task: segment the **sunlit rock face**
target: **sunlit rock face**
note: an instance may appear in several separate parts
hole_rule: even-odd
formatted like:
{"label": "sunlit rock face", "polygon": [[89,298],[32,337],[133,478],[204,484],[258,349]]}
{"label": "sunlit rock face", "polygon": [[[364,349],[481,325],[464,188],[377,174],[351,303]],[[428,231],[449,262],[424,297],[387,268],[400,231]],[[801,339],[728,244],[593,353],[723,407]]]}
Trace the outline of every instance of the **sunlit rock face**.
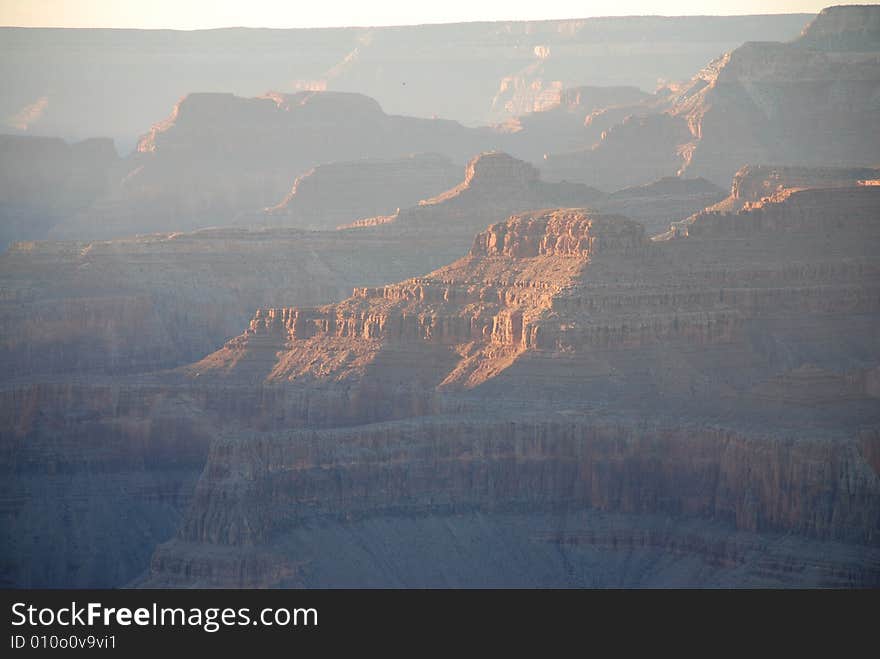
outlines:
{"label": "sunlit rock face", "polygon": [[[317,183],[303,179],[276,215],[257,214],[257,219],[286,223],[319,222],[332,225],[328,231],[307,231],[287,226],[259,226],[167,233],[105,241],[19,242],[0,257],[0,286],[5,294],[0,301],[0,380],[37,375],[141,373],[191,362],[211,352],[241,331],[258,307],[281,305],[319,305],[343,299],[356,287],[388,284],[440,266],[468,253],[475,231],[519,211],[563,205],[580,206],[605,197],[584,185],[545,184],[533,166],[501,153],[479,155],[452,177],[450,161],[438,156],[329,166],[316,172]],[[370,199],[388,198],[370,191],[393,189],[390,173],[398,173],[408,181],[418,178],[435,190],[445,180],[448,190],[382,218],[366,218],[349,230],[335,231],[337,219],[361,216],[356,209],[370,210]],[[337,199],[337,216],[319,198],[327,186],[336,188],[340,179],[354,188],[352,199]]]}
{"label": "sunlit rock face", "polygon": [[[878,193],[870,186],[804,190],[734,214],[698,217],[688,235],[661,242],[648,241],[641,226],[622,218],[573,209],[518,215],[477,235],[470,255],[427,276],[377,289],[361,289],[338,306],[260,310],[246,333],[182,373],[218,399],[208,404],[230,429],[213,448],[186,518],[173,541],[157,549],[146,585],[462,585],[470,572],[451,555],[477,562],[483,584],[872,585],[880,579],[877,528],[880,511],[880,473],[876,470],[878,341],[869,327],[880,313],[876,256]],[[408,538],[434,538],[441,528],[459,538],[431,561],[444,567],[437,576],[407,552]],[[260,385],[262,403],[226,414],[228,391]],[[383,535],[389,559],[378,576],[364,551]],[[515,571],[487,563],[492,547],[504,545],[517,556]],[[547,553],[563,552],[566,571]],[[324,543],[334,543],[337,560],[328,557]]]}
{"label": "sunlit rock face", "polygon": [[[5,548],[9,583],[102,583],[125,577],[146,585],[464,585],[473,564],[486,585],[876,585],[878,580],[878,359],[878,185],[797,189],[733,213],[706,213],[666,241],[650,241],[640,223],[584,208],[520,213],[477,234],[466,257],[434,272],[393,285],[357,288],[350,298],[331,306],[267,307],[254,314],[247,330],[205,358],[177,371],[150,376],[81,379],[67,383],[18,378],[2,386],[9,515],[23,539]],[[115,547],[131,560],[97,575],[87,561],[101,532],[122,514],[134,521]],[[409,539],[437,537],[442,579],[408,553]],[[71,568],[45,572],[50,557],[27,542],[51,529]],[[147,506],[113,493],[135,475],[156,498]],[[382,537],[392,559],[378,575],[362,552]],[[486,561],[500,544],[517,554],[515,572]],[[81,457],[109,476],[83,490]],[[439,542],[438,529],[451,529],[468,546]],[[151,556],[125,550],[165,542]],[[472,186],[487,163],[473,163]],[[76,522],[59,524],[50,509]],[[353,237],[370,228],[335,233]]]}
{"label": "sunlit rock face", "polygon": [[[459,26],[455,67],[430,42],[450,26],[329,32],[301,59],[317,70],[290,84],[299,92],[263,94],[265,77],[243,95],[192,92],[141,139],[137,154],[118,160],[109,141],[0,140],[9,154],[0,187],[9,200],[61,209],[45,232],[78,240],[18,241],[0,256],[0,521],[0,583],[9,586],[333,587],[338,586],[783,586],[879,587],[880,579],[880,184],[875,155],[877,23],[874,7],[824,10],[794,43],[772,43],[774,18],[763,19],[762,42],[719,48],[713,20],[637,19]],[[611,87],[567,83],[567,71],[600,71],[605,56],[618,60],[637,42],[640,54],[620,64],[647,74],[676,68],[704,48],[726,52],[684,85],[667,82],[652,94],[610,76]],[[478,96],[502,123],[489,128],[398,115],[395,102],[454,81],[443,103],[463,108]],[[34,86],[17,105],[13,119],[27,131],[64,115],[64,105]],[[395,95],[353,93],[366,70]],[[345,34],[356,34],[321,76],[323,51]],[[515,50],[483,79],[482,58],[511,46]],[[386,56],[392,44],[414,54],[405,66]],[[682,25],[689,25],[687,57],[676,51]],[[644,30],[665,44],[662,58]]]}

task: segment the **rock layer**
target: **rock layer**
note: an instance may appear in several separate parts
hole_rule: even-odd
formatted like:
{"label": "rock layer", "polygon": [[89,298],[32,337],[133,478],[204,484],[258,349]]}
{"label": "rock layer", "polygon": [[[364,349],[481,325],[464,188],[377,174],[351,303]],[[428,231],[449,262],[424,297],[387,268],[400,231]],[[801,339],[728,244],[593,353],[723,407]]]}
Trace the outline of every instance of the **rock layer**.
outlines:
{"label": "rock layer", "polygon": [[[710,58],[747,40],[782,40],[794,37],[811,18],[807,13],[775,16],[578,18],[548,21],[515,21],[438,25],[313,29],[134,30],[1,28],[0,78],[6,82],[0,102],[0,115],[7,123],[1,130],[25,130],[77,140],[94,135],[110,135],[127,151],[144,129],[183,95],[200,90],[223,90],[250,97],[271,89],[357,91],[379,100],[390,113],[425,117],[436,116],[472,123],[508,118],[507,111],[492,102],[504,78],[522,81],[515,90],[523,99],[531,95],[534,81],[543,87],[586,85],[634,85],[650,90],[659,78],[680,79],[689,75]],[[545,48],[544,70],[531,75],[519,71],[537,58],[535,47]],[[102,62],[103,76],[93,76],[94,62]]]}
{"label": "rock layer", "polygon": [[686,85],[670,89],[643,108],[634,108],[624,120],[602,133],[602,139],[590,148],[548,155],[544,168],[548,179],[578,181],[604,189],[618,181],[632,185],[671,175],[701,176],[719,185],[726,184],[738,169],[749,163],[823,167],[875,166],[880,147],[873,127],[878,123],[877,95],[880,83],[880,34],[875,29],[880,11],[872,6],[834,7],[819,14],[799,38],[789,43],[749,42],[711,62]]}
{"label": "rock layer", "polygon": [[[493,584],[589,584],[621,561],[680,560],[682,584],[870,586],[879,582],[880,481],[873,435],[864,430],[878,424],[875,376],[880,348],[869,329],[880,313],[880,277],[874,249],[880,229],[874,221],[880,197],[868,186],[801,191],[768,206],[700,218],[684,237],[650,243],[638,224],[569,209],[514,217],[479,234],[469,257],[425,277],[384,288],[359,290],[353,298],[331,308],[262,310],[246,334],[186,371],[187,377],[237,387],[256,382],[273,396],[250,416],[214,445],[190,511],[175,540],[157,550],[146,585],[239,584],[245,578],[224,568],[236,555],[274,556],[257,579],[279,585],[332,584],[441,584],[409,568],[413,558],[392,540],[384,573],[373,580],[320,555],[323,544],[333,537],[341,554],[371,564],[346,543],[373,546],[380,528],[399,538],[417,532],[433,539],[432,523],[466,538],[480,566],[485,549],[503,541],[534,560],[524,575],[486,568],[482,578]],[[659,568],[617,577],[634,586],[665,582],[668,574]],[[548,537],[567,555],[568,575],[535,548]],[[610,535],[596,534],[595,510],[624,516]],[[324,398],[335,411],[315,416],[313,404],[295,403],[297,391]],[[498,520],[503,514],[521,531],[505,536],[491,521],[475,529],[474,519]],[[453,585],[466,570],[449,556],[440,562]],[[808,568],[804,557],[821,554],[823,567]],[[654,533],[658,519],[673,520]],[[204,561],[222,555],[212,569]]]}

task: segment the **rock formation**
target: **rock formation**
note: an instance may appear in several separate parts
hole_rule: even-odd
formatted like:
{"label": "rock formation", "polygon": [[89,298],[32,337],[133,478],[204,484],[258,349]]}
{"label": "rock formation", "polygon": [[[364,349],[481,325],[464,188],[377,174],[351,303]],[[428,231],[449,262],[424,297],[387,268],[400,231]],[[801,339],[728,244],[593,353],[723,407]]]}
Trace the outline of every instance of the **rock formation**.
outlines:
{"label": "rock formation", "polygon": [[677,174],[704,177],[721,186],[742,166],[751,163],[809,166],[876,166],[880,144],[873,128],[880,120],[875,99],[880,89],[880,32],[876,30],[878,7],[834,7],[819,14],[799,38],[789,43],[749,42],[713,61],[684,86],[658,100],[653,109],[663,110],[658,116],[640,109],[604,133],[600,142],[588,149],[549,155],[544,169],[549,179],[578,181],[604,188],[619,180],[634,184]]}
{"label": "rock formation", "polygon": [[292,229],[218,229],[102,242],[18,243],[0,258],[0,278],[3,298],[0,302],[0,370],[3,380],[41,374],[115,374],[143,372],[176,365],[197,359],[240,331],[257,306],[282,303],[321,304],[342,298],[357,284],[381,284],[419,272],[427,262],[439,265],[448,259],[448,252],[435,257],[435,240],[381,238],[364,234],[352,239],[336,232],[305,232]]}
{"label": "rock formation", "polygon": [[416,152],[437,152],[464,163],[474,152],[492,146],[492,132],[487,129],[470,129],[451,121],[392,116],[384,113],[375,100],[358,94],[335,92],[302,92],[290,95],[272,93],[258,98],[242,98],[227,94],[190,94],[179,102],[166,120],[157,124],[139,142],[138,151],[129,158],[110,191],[95,204],[55,229],[52,237],[100,239],[163,231],[177,231],[231,224],[238,215],[277,205],[283,200],[297,178],[319,164],[369,158],[393,158]]}
{"label": "rock formation", "polygon": [[238,223],[250,223],[259,225],[284,226],[316,230],[331,230],[362,218],[391,214],[401,207],[408,207],[453,187],[460,179],[461,169],[445,157],[434,154],[420,154],[413,156],[390,160],[364,160],[320,165],[297,179],[288,195],[280,203],[257,214],[249,214],[238,219]]}
{"label": "rock formation", "polygon": [[880,177],[880,169],[868,168],[805,167],[787,166],[779,167],[756,165],[746,165],[734,175],[730,193],[727,197],[716,204],[706,203],[706,211],[735,212],[744,208],[747,204],[760,202],[764,199],[790,190],[806,188],[827,188],[856,186],[861,182],[872,180]]}
{"label": "rock formation", "polygon": [[[513,213],[544,207],[587,204],[603,196],[585,186],[543,183],[532,166],[501,153],[477,156],[466,169],[464,180],[445,194],[400,212],[387,227],[315,232],[284,228],[233,228],[171,233],[108,241],[18,243],[0,258],[0,328],[0,380],[36,374],[134,373],[181,365],[211,352],[240,331],[258,306],[281,304],[316,305],[342,299],[356,286],[387,284],[447,263],[468,252],[474,232]],[[380,176],[397,165],[379,163],[371,176]]]}
{"label": "rock formation", "polygon": [[[571,72],[644,42],[643,53],[623,63],[651,75],[683,65],[753,19],[634,19],[456,26],[469,45],[452,59],[474,70],[457,81],[463,98],[496,98],[501,124],[490,128],[387,114],[365,93],[325,91],[339,85],[363,92],[364,71],[397,99],[423,90],[457,74],[432,40],[450,34],[450,26],[326,31],[293,67],[309,72],[289,95],[190,94],[121,161],[107,155],[108,142],[0,141],[0,147],[59,159],[32,181],[6,162],[0,192],[51,220],[53,236],[168,230],[124,239],[16,243],[0,256],[0,523],[0,584],[19,587],[650,586],[880,586],[880,173],[877,160],[878,12],[871,6],[826,9],[793,43],[748,43],[714,61],[687,84],[668,83],[652,95],[622,86],[589,88]],[[37,75],[25,94],[11,85],[20,131],[68,116]],[[513,50],[487,76],[473,43]],[[686,54],[676,48],[682,25],[702,39]],[[409,43],[412,61],[401,65],[381,54]],[[543,145],[561,145],[540,170],[531,162]],[[462,181],[450,180],[449,163],[468,161]],[[233,222],[269,224],[281,225],[182,230]],[[239,40],[241,31],[191,37]],[[12,31],[12,52],[21,49],[21,31]],[[781,21],[761,18],[767,34]],[[507,112],[538,111],[507,121]]]}
{"label": "rock formation", "polygon": [[[682,91],[648,94],[632,86],[569,86],[573,81],[567,74],[553,83],[552,98],[526,109],[533,111],[489,127],[468,127],[453,121],[386,114],[375,99],[360,93],[327,91],[327,85],[313,85],[294,93],[269,92],[249,99],[229,93],[187,93],[166,119],[155,124],[137,143],[137,151],[113,169],[110,183],[93,203],[76,206],[51,226],[52,239],[92,240],[229,225],[237,220],[253,224],[262,208],[276,208],[271,217],[289,217],[290,189],[296,180],[322,182],[310,173],[315,167],[334,163],[339,177],[326,194],[340,200],[356,193],[366,216],[386,216],[413,203],[423,188],[417,181],[395,203],[395,188],[385,189],[381,203],[369,203],[357,192],[359,176],[371,168],[344,176],[342,163],[363,159],[397,159],[413,153],[437,152],[461,164],[480,151],[499,149],[537,163],[547,154],[546,171],[550,180],[584,182],[609,191],[646,183],[681,172],[720,181],[714,165],[705,165],[700,153],[713,162],[715,149],[733,158],[738,148],[749,162],[767,161],[753,139],[737,138],[735,145],[716,144],[702,133],[704,108],[724,105],[701,88],[718,86],[710,79],[726,68],[728,83],[751,65],[712,64]],[[844,62],[816,66],[826,73],[798,69],[781,75],[812,80],[817,76],[853,77],[852,94],[865,94],[865,76],[871,77],[871,62],[853,55]],[[857,96],[844,104],[860,114],[829,128],[823,140],[837,140],[846,122],[870,122],[870,111],[864,116],[865,97]],[[569,61],[547,44],[536,44],[541,68]],[[633,36],[649,26],[653,19],[624,20]],[[329,228],[325,222],[300,218],[294,225],[305,228]],[[342,225],[355,221],[352,206],[333,220]],[[663,18],[655,28],[675,34],[674,22]],[[9,233],[9,241],[36,237],[16,229]],[[443,188],[442,179],[424,188],[428,195]],[[872,145],[849,145],[850,140],[838,150],[858,147],[866,154]],[[573,34],[601,28],[578,24]],[[813,105],[818,114],[835,109]],[[793,157],[782,149],[779,162]],[[737,54],[736,62],[750,59],[747,54]],[[693,29],[700,20],[683,20]],[[784,132],[785,125],[767,128]],[[810,116],[800,124],[822,118]],[[801,98],[791,107],[806,105]],[[758,142],[770,134],[762,130]],[[798,147],[806,153],[812,146]]]}
{"label": "rock formation", "polygon": [[[2,385],[7,520],[17,520],[20,539],[48,533],[70,554],[68,572],[40,573],[50,556],[24,540],[5,546],[4,555],[8,583],[107,583],[82,566],[101,531],[123,515],[138,532],[118,542],[160,542],[181,519],[173,540],[157,548],[141,585],[466,585],[473,574],[482,575],[473,585],[876,585],[880,579],[877,373],[880,349],[873,327],[880,312],[880,268],[878,264],[880,185],[798,190],[733,214],[705,214],[668,241],[649,241],[640,223],[582,208],[535,211],[492,224],[477,235],[467,256],[433,273],[394,285],[357,288],[350,298],[332,306],[267,307],[254,314],[248,330],[211,355],[171,373],[96,381],[20,378]],[[134,507],[130,498],[117,497],[105,508],[89,504],[134,474],[166,504]],[[115,477],[101,481],[102,492],[85,490],[68,443],[91,437],[90,462]],[[173,472],[155,441],[190,445],[192,461]],[[115,453],[130,443],[146,453],[134,462]],[[114,566],[112,574],[138,576],[134,563]],[[194,489],[194,466],[207,451],[207,463]],[[83,501],[83,508],[56,504],[62,498]],[[48,508],[72,521],[61,525]],[[333,233],[356,236],[368,228]]]}
{"label": "rock formation", "polygon": [[[472,569],[484,585],[876,585],[880,576],[880,474],[875,467],[878,417],[876,375],[880,345],[871,327],[880,311],[880,275],[876,255],[880,193],[870,186],[799,191],[769,206],[699,218],[688,235],[652,244],[636,222],[575,209],[537,212],[513,217],[478,234],[469,256],[430,275],[377,289],[361,289],[341,304],[311,309],[271,309],[258,312],[246,333],[180,374],[206,391],[206,406],[224,419],[225,437],[213,446],[189,511],[175,539],[157,550],[146,585],[466,585]],[[210,398],[259,386],[261,403],[227,412]],[[442,548],[421,558],[410,542]],[[491,567],[496,545],[506,560]],[[382,538],[381,567],[374,556]]]}
{"label": "rock formation", "polygon": [[[579,85],[635,85],[650,91],[659,79],[684,79],[718,53],[730,50],[746,40],[785,40],[794,37],[811,18],[805,14],[770,16],[722,17],[653,17],[494,22],[422,26],[284,30],[235,28],[193,31],[80,29],[76,30],[0,28],[0,77],[5,83],[0,102],[0,132],[24,131],[76,140],[95,135],[111,135],[126,153],[143,131],[181,97],[194,91],[226,91],[250,98],[272,88],[290,92],[314,90],[356,91],[377,99],[390,113],[425,117],[438,116],[470,123],[505,120],[509,115],[503,106],[511,100],[516,108],[532,107],[524,99],[534,96],[533,84],[558,94],[558,88]],[[504,79],[513,80],[516,92],[503,93],[504,101],[492,105]],[[531,75],[521,69],[536,61],[543,67]],[[93,75],[95,62],[101,62],[102,76]],[[539,61],[536,47],[547,56]]]}

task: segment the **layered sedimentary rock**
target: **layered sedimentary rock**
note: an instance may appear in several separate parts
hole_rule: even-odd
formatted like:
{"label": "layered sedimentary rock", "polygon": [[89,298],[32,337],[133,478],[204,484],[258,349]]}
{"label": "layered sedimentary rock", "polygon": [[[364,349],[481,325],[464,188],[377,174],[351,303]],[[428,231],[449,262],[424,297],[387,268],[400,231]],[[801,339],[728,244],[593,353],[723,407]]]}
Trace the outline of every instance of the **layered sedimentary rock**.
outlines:
{"label": "layered sedimentary rock", "polygon": [[875,166],[880,148],[875,128],[880,118],[875,100],[880,89],[880,32],[876,31],[877,7],[837,7],[821,12],[799,38],[789,43],[749,42],[711,62],[687,84],[659,100],[659,117],[637,112],[603,134],[602,140],[589,149],[549,155],[545,167],[548,178],[574,180],[601,187],[619,178],[635,184],[676,173],[703,177],[723,186],[739,168],[751,162],[806,166]]}
{"label": "layered sedimentary rock", "polygon": [[308,232],[283,228],[262,230],[222,229],[101,242],[43,242],[15,244],[0,260],[3,299],[0,303],[0,361],[3,380],[51,374],[135,373],[179,365],[204,355],[238,332],[258,306],[295,300],[305,304],[325,303],[345,297],[357,283],[379,284],[419,272],[427,262],[439,265],[449,257],[432,238],[397,240],[363,234],[352,240],[336,232]]}
{"label": "layered sedimentary rock", "polygon": [[238,222],[277,226],[287,226],[316,230],[331,230],[364,217],[372,217],[394,213],[397,209],[417,204],[420,200],[434,196],[456,185],[461,177],[461,169],[447,158],[434,154],[420,154],[414,156],[390,160],[368,160],[320,165],[297,179],[288,195],[280,203],[257,214],[250,214],[239,218]]}
{"label": "layered sedimentary rock", "polygon": [[747,165],[739,170],[734,176],[729,196],[715,204],[706,204],[707,210],[711,211],[732,212],[740,210],[748,204],[759,202],[765,198],[780,194],[787,190],[806,188],[819,188],[852,187],[880,177],[880,170],[873,168],[807,167],[785,166]]}
{"label": "layered sedimentary rock", "polygon": [[185,397],[169,398],[167,388],[132,387],[93,378],[85,382],[44,382],[5,388],[0,393],[2,416],[0,423],[0,466],[3,476],[0,486],[0,517],[4,532],[0,541],[0,582],[7,587],[110,587],[122,585],[143,569],[155,544],[171,537],[189,503],[216,428],[194,417]]}
{"label": "layered sedimentary rock", "polygon": [[108,193],[92,206],[56,228],[53,237],[97,239],[151,232],[189,230],[200,227],[229,225],[241,213],[250,213],[281,203],[297,178],[322,163],[369,158],[390,158],[416,152],[436,152],[464,163],[473,153],[492,146],[492,132],[487,129],[470,129],[451,121],[386,115],[374,99],[358,94],[337,92],[301,92],[294,94],[271,93],[257,98],[242,98],[230,94],[208,93],[189,94],[176,105],[169,117],[140,139],[137,152],[130,157]]}
{"label": "layered sedimentary rock", "polygon": [[[6,581],[16,585],[138,583],[144,585],[801,585],[876,586],[880,580],[879,346],[875,327],[880,314],[880,267],[878,261],[880,186],[789,189],[734,213],[706,212],[664,241],[651,241],[641,224],[617,215],[578,208],[523,212],[478,232],[464,258],[426,275],[391,285],[362,286],[340,304],[266,307],[254,314],[247,331],[188,367],[152,376],[76,379],[19,377],[2,385],[5,522],[18,530],[3,548]],[[395,223],[406,236],[403,217],[382,226],[334,232],[300,232],[279,260],[331,234],[347,257],[361,252],[366,235],[384,247]],[[466,185],[417,209],[443,208],[508,166],[534,182],[528,167],[496,154],[471,163]],[[130,530],[112,547],[132,559],[99,575],[88,559],[105,530],[124,517]],[[202,240],[254,241],[254,232],[208,232],[155,239],[183,247],[191,264]],[[469,221],[464,213],[423,225],[426,236],[462,231]],[[151,494],[145,502],[121,488],[132,481]],[[37,538],[51,536],[58,552],[48,555]],[[146,545],[160,542],[147,574]],[[114,475],[100,480],[81,476],[90,469]],[[168,460],[180,450],[188,456],[182,464]],[[121,249],[115,241],[89,250]],[[235,281],[252,267],[245,258]],[[208,453],[197,487],[194,474]],[[58,280],[74,281],[74,267]],[[119,260],[138,264],[129,251]],[[105,282],[120,279],[103,269]]]}
{"label": "layered sedimentary rock", "polygon": [[[156,552],[146,585],[466,585],[473,571],[484,585],[876,585],[880,579],[880,473],[876,470],[880,347],[872,328],[880,313],[878,191],[865,186],[798,192],[768,207],[702,217],[687,236],[651,243],[638,223],[572,208],[516,216],[477,235],[470,256],[427,276],[378,289],[363,289],[341,304],[313,309],[271,309],[258,312],[246,333],[181,374],[205,389],[206,401],[235,388],[260,387],[260,402],[224,416],[225,437],[214,445],[191,507],[175,539]],[[424,563],[410,543],[444,548]],[[205,403],[221,416],[223,404]]]}
{"label": "layered sedimentary rock", "polygon": [[[551,206],[585,204],[602,195],[584,186],[545,184],[530,165],[500,153],[476,157],[466,169],[464,180],[446,194],[400,212],[390,226],[316,232],[286,228],[216,229],[106,241],[18,243],[0,258],[0,325],[2,332],[0,362],[3,379],[50,374],[143,372],[190,362],[219,347],[245,325],[257,307],[276,304],[316,305],[342,299],[356,286],[387,284],[449,262],[467,253],[476,230],[516,212]],[[388,168],[378,164],[378,176]]]}
{"label": "layered sedimentary rock", "polygon": [[110,173],[118,158],[111,139],[90,139],[70,145],[59,139],[11,135],[0,135],[0,251],[12,240],[30,240],[44,238],[52,227],[64,219],[92,203],[109,185]]}
{"label": "layered sedimentary rock", "polygon": [[[796,209],[802,230],[831,232],[848,224],[850,230],[853,224],[863,223],[869,233],[873,228],[871,219],[875,211],[874,202],[875,186],[858,182],[853,186],[842,185],[826,188],[802,188],[781,186],[769,195],[761,197],[756,201],[748,201],[747,193],[740,195],[736,185],[731,198],[671,225],[670,230],[660,238],[706,233],[717,234],[727,232],[738,233],[785,226],[792,210]],[[847,208],[852,217],[841,215],[841,207]],[[724,209],[728,204],[741,210],[728,211]],[[838,217],[837,223],[829,222],[828,217]]]}
{"label": "layered sedimentary rock", "polygon": [[528,210],[562,206],[599,205],[607,196],[599,190],[580,184],[548,183],[542,179],[538,170],[530,164],[502,152],[487,152],[475,156],[466,166],[464,179],[457,185],[435,196],[422,200],[415,206],[399,209],[394,215],[362,219],[351,226],[358,228],[375,227],[377,233],[392,235],[441,233],[456,244],[459,256],[466,251],[475,232],[491,222],[500,220],[517,211],[512,209]]}
{"label": "layered sedimentary rock", "polygon": [[[810,19],[808,14],[738,17],[642,17],[331,29],[231,29],[182,31],[81,29],[77,30],[1,28],[0,36],[0,78],[6,83],[0,101],[0,120],[4,131],[18,130],[79,140],[94,135],[112,135],[126,152],[144,129],[183,95],[200,90],[229,91],[246,97],[264,93],[267,89],[359,91],[378,99],[390,113],[428,117],[439,116],[472,123],[507,118],[506,101],[528,107],[513,96],[534,97],[534,83],[554,91],[558,85],[634,85],[651,90],[658,78],[683,79],[715,55],[748,40],[782,40],[794,37]],[[536,47],[541,47],[543,69],[529,76],[518,72],[537,60]],[[492,104],[503,79],[515,81],[501,103]],[[100,62],[102,76],[94,76],[95,62]]]}
{"label": "layered sedimentary rock", "polygon": [[[393,422],[348,429],[253,433],[216,442],[178,538],[156,550],[145,586],[193,586],[372,587],[637,586],[876,586],[880,555],[875,542],[843,530],[848,526],[875,525],[877,512],[876,474],[865,473],[865,464],[852,444],[803,440],[793,447],[784,441],[719,430],[594,422],[582,417],[547,415],[540,419],[493,421],[476,417]],[[828,495],[843,485],[849,491],[843,496]],[[795,498],[778,496],[789,489],[799,492]],[[786,535],[768,530],[788,527]]]}

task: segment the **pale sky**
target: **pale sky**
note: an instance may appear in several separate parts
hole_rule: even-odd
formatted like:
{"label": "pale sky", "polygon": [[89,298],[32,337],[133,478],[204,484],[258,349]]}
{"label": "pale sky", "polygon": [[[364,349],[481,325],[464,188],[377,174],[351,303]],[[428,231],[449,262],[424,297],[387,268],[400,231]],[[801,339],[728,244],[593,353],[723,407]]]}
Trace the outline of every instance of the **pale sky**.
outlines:
{"label": "pale sky", "polygon": [[490,20],[525,20],[630,15],[680,15],[790,13],[815,13],[825,6],[842,3],[829,0],[816,2],[808,0],[669,0],[662,2],[639,0],[600,0],[596,2],[562,0],[57,0],[0,0],[0,26],[155,28],[196,29],[233,26],[272,27],[379,26]]}

